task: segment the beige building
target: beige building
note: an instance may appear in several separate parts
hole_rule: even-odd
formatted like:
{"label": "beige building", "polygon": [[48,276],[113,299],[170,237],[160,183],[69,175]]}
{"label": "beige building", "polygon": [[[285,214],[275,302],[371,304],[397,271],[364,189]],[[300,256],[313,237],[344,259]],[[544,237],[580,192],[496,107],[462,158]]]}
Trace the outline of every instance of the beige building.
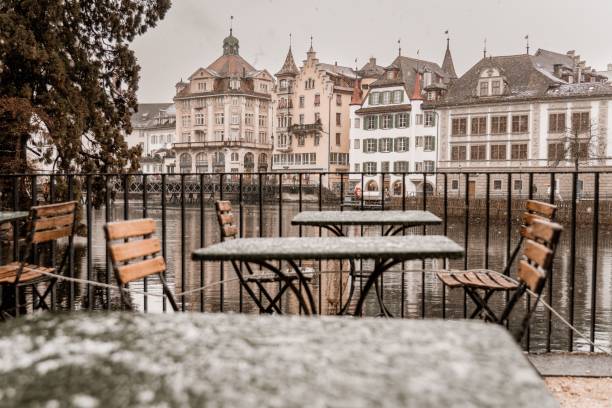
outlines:
{"label": "beige building", "polygon": [[[311,44],[302,68],[297,68],[290,48],[281,70],[276,74],[277,80],[274,96],[274,145],[272,169],[278,172],[348,172],[349,130],[349,108],[356,74],[353,69],[335,64],[327,64],[319,61]],[[337,184],[336,177],[332,177],[324,182],[331,186]],[[306,176],[303,182],[310,183],[319,182]],[[285,176],[285,181],[294,180],[294,174]]]}
{"label": "beige building", "polygon": [[207,67],[197,69],[186,82],[181,81],[176,86],[176,95],[174,99],[176,107],[176,135],[178,139],[172,146],[176,152],[177,168],[181,173],[198,172],[243,172],[266,171],[270,170],[270,157],[272,149],[272,114],[271,95],[275,79],[265,70],[257,70],[239,55],[239,40],[231,34],[223,42],[223,55]]}
{"label": "beige building", "polygon": [[[428,107],[436,110],[439,115],[440,148],[437,169],[451,171],[490,172],[490,194],[507,195],[509,190],[513,195],[522,196],[529,194],[528,174],[509,177],[502,172],[518,170],[544,172],[556,169],[572,170],[577,166],[582,170],[610,169],[612,153],[612,86],[606,82],[606,78],[591,69],[572,51],[562,54],[539,49],[533,56],[528,54],[493,57],[485,57],[452,84],[443,100],[430,102]],[[470,195],[482,196],[486,191],[485,174],[473,174],[466,183],[465,178],[450,174],[448,180],[450,193],[468,190]],[[553,187],[561,197],[570,197],[572,187],[571,177],[558,176]],[[551,190],[550,177],[537,176],[535,194],[549,194]],[[577,186],[578,194],[591,190],[589,176],[580,175]]]}

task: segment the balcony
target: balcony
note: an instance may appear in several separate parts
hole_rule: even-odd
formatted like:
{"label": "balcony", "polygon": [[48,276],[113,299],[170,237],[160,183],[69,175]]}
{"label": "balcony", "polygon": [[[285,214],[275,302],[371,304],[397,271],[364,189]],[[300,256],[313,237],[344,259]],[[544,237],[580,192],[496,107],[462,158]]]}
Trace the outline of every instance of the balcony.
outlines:
{"label": "balcony", "polygon": [[185,150],[202,148],[213,148],[226,147],[230,148],[235,147],[244,147],[262,149],[271,149],[272,145],[268,143],[263,143],[253,142],[241,140],[220,140],[216,141],[194,142],[184,142],[174,143],[172,147],[176,150],[180,150],[185,149]]}
{"label": "balcony", "polygon": [[277,151],[282,152],[289,152],[292,150],[292,146],[289,144],[285,144],[283,145],[278,145],[276,148]]}
{"label": "balcony", "polygon": [[322,131],[322,125],[320,121],[310,124],[295,124],[289,127],[291,133],[298,135],[314,133]]}

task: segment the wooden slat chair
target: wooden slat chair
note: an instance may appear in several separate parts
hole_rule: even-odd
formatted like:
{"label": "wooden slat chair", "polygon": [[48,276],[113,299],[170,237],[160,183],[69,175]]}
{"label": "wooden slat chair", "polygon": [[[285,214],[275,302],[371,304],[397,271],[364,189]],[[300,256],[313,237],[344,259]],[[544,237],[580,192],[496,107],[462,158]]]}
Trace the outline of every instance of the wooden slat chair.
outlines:
{"label": "wooden slat chair", "polygon": [[480,269],[460,271],[450,271],[453,273],[439,272],[437,275],[443,284],[451,288],[467,288],[468,295],[472,296],[477,295],[472,288],[482,289],[485,293],[481,303],[477,303],[476,307],[469,318],[476,318],[483,312],[483,308],[482,304],[486,304],[492,295],[496,292],[502,290],[512,290],[516,288],[516,284],[505,278],[509,273],[519,252],[523,246],[523,243],[528,236],[527,229],[536,220],[549,221],[553,221],[556,215],[557,207],[551,204],[534,200],[528,200],[526,204],[526,210],[522,215],[522,223],[519,230],[520,236],[519,241],[511,254],[504,270],[499,273],[495,271]]}
{"label": "wooden slat chair", "polygon": [[[69,253],[72,247],[73,239],[75,233],[76,205],[75,201],[61,203],[31,207],[29,218],[29,229],[26,239],[26,248],[24,256],[19,260],[0,267],[0,285],[4,287],[13,288],[15,295],[15,314],[20,315],[22,305],[20,305],[21,297],[19,291],[23,286],[32,286],[33,310],[39,309],[50,310],[50,306],[45,302],[58,279],[40,272],[60,274],[66,265]],[[28,259],[34,256],[37,248],[41,248],[44,244],[52,242],[64,238],[68,238],[68,244],[65,248],[59,264],[56,268],[28,263]],[[7,303],[3,297],[0,307],[0,319],[10,316]],[[40,283],[48,283],[45,291],[41,294],[37,288]]]}
{"label": "wooden slat chair", "polygon": [[[166,270],[166,262],[161,254],[162,249],[160,239],[152,237],[156,228],[154,219],[134,219],[136,220],[120,221],[107,223],[104,227],[108,250],[110,254],[115,275],[120,292],[121,306],[132,310],[130,296],[120,289],[127,288],[130,282],[152,275],[157,275],[161,281],[163,289],[174,311],[179,311],[177,303],[167,284],[163,274]],[[119,243],[112,243],[118,240],[123,240]]]}
{"label": "wooden slat chair", "polygon": [[[517,302],[525,293],[529,289],[537,295],[535,301],[524,318],[521,326],[521,330],[516,337],[519,342],[527,326],[532,313],[538,303],[547,279],[552,272],[552,264],[562,230],[561,225],[546,220],[534,219],[529,225],[523,228],[525,243],[517,269],[518,284],[505,276],[493,271],[463,271],[438,273],[438,277],[447,285],[451,287],[462,287],[483,313],[485,320],[501,324],[507,323],[509,316]],[[499,316],[487,304],[489,294],[498,291],[513,291],[513,295]],[[485,296],[479,295],[478,290],[484,290]]]}
{"label": "wooden slat chair", "polygon": [[[287,279],[271,274],[255,274],[249,264],[245,264],[248,273],[245,277],[237,264],[233,263],[234,269],[241,284],[260,310],[261,313],[270,313],[274,311],[280,314],[282,312],[278,304],[282,296],[290,287],[290,282],[299,279],[298,275],[293,272],[285,273]],[[216,201],[215,204],[219,226],[221,231],[221,240],[234,239],[238,237],[238,228],[236,227],[231,205],[231,201]],[[281,286],[275,297],[272,297],[262,284],[272,282],[281,282]],[[254,283],[268,302],[267,306],[263,305],[257,296],[249,285],[249,283]],[[308,281],[312,280],[312,274],[303,276]]]}

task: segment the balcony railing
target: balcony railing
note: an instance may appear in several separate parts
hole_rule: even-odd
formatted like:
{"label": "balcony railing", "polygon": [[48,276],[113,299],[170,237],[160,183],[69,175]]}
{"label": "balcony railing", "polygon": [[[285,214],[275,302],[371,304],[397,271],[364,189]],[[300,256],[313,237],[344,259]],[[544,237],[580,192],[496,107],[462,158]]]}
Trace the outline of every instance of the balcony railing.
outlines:
{"label": "balcony railing", "polygon": [[[108,221],[146,217],[156,219],[167,266],[167,279],[176,292],[195,291],[178,299],[183,310],[214,312],[222,311],[251,312],[257,310],[242,292],[229,266],[215,262],[190,262],[190,252],[195,248],[209,245],[220,239],[214,208],[215,200],[232,200],[241,237],[320,235],[319,228],[292,227],[291,220],[297,212],[309,210],[356,210],[419,209],[431,211],[442,219],[442,225],[412,228],[407,234],[446,234],[467,249],[463,260],[439,263],[432,261],[409,263],[386,275],[381,285],[383,299],[396,316],[407,318],[463,318],[473,310],[473,304],[458,291],[448,291],[431,275],[410,270],[437,267],[503,269],[511,251],[516,243],[526,199],[533,198],[556,204],[559,208],[557,220],[565,228],[552,275],[543,298],[599,346],[610,348],[612,331],[612,307],[609,301],[612,285],[609,274],[612,261],[612,241],[607,233],[612,223],[612,169],[602,171],[507,171],[485,172],[448,171],[435,173],[378,173],[366,176],[362,173],[292,172],[171,174],[52,174],[0,175],[0,205],[3,209],[22,210],[34,205],[75,199],[80,202],[81,238],[75,240],[70,255],[68,276],[104,283],[114,283],[114,276],[106,253],[102,226]],[[594,351],[593,347],[565,328],[551,312],[538,306],[523,345],[528,351]],[[112,310],[118,306],[118,293],[108,288],[100,289],[84,283],[61,282],[54,297],[54,308],[62,310]],[[167,310],[165,299],[151,296],[162,294],[157,280],[151,279],[132,289],[152,295],[131,294],[133,302],[142,311]],[[312,284],[318,302],[327,302],[331,292],[341,303],[348,296],[342,284],[336,285],[333,293],[321,282],[322,274]],[[303,264],[318,270],[345,271],[332,276],[346,276],[348,268],[340,264]],[[284,311],[298,313],[294,300],[289,294],[282,302]],[[492,299],[491,306],[499,310],[505,303],[505,296]],[[367,234],[380,234],[379,227],[362,230]],[[19,248],[12,246],[12,257],[19,256]],[[362,234],[361,229],[350,229],[350,234]],[[372,265],[364,261],[362,268],[369,271]],[[369,306],[373,311],[377,303],[372,298]],[[357,185],[364,194],[354,196]],[[521,323],[513,319],[509,326],[515,327]],[[25,228],[17,228],[16,234],[21,236]],[[3,250],[2,261],[11,254]]]}

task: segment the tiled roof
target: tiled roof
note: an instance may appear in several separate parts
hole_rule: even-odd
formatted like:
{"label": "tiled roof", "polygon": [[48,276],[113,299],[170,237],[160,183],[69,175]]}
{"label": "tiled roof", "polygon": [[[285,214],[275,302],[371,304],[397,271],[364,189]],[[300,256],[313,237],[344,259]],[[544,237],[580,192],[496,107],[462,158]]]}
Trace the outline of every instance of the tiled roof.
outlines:
{"label": "tiled roof", "polygon": [[318,63],[317,66],[320,69],[324,70],[328,73],[334,75],[340,75],[345,76],[349,78],[356,78],[357,76],[356,72],[352,68],[333,64],[322,63]]}
{"label": "tiled roof", "polygon": [[[444,99],[435,105],[441,106],[516,101],[528,99],[542,99],[575,96],[585,97],[599,95],[612,95],[612,85],[601,83],[578,83],[569,84],[553,75],[553,64],[569,64],[571,59],[567,56],[539,49],[535,56],[526,54],[483,58],[451,85]],[[482,71],[489,68],[494,68],[499,70],[505,81],[503,95],[488,97],[477,97],[478,82]]]}
{"label": "tiled roof", "polygon": [[137,112],[132,113],[131,120],[132,127],[152,127],[157,125],[156,116],[157,118],[161,110],[172,116],[175,116],[174,105],[173,103],[142,103],[137,105]]}
{"label": "tiled roof", "polygon": [[401,56],[398,56],[386,70],[394,69],[399,69],[399,75],[397,79],[389,79],[382,77],[370,85],[371,88],[386,86],[403,84],[410,93],[413,89],[417,71],[422,72],[426,70],[430,71],[445,79],[448,79],[448,74],[436,63],[428,61]]}
{"label": "tiled roof", "polygon": [[367,63],[363,67],[357,71],[358,75],[362,78],[377,78],[383,75],[385,72],[385,68],[376,64],[376,58],[371,57]]}
{"label": "tiled roof", "polygon": [[239,55],[229,54],[220,57],[207,67],[208,70],[212,70],[218,77],[229,77],[236,76],[241,77],[245,74],[255,70],[256,69]]}

